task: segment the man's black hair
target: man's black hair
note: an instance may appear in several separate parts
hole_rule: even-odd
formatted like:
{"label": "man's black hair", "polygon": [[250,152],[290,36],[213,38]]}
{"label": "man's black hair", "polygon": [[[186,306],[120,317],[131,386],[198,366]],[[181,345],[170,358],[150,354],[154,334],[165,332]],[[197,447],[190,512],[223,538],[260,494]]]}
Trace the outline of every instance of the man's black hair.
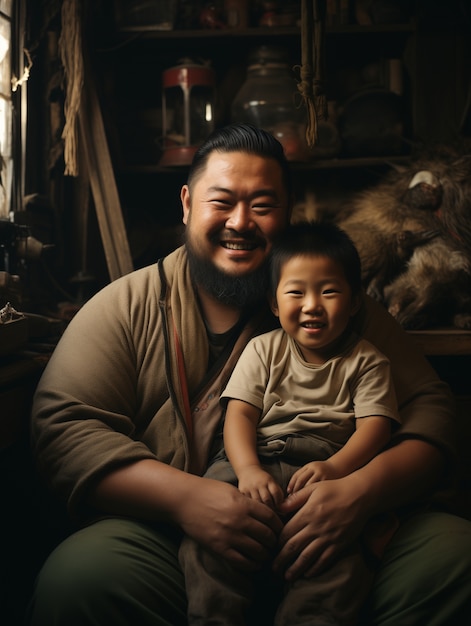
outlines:
{"label": "man's black hair", "polygon": [[291,171],[281,143],[269,132],[249,124],[232,124],[216,130],[211,134],[199,148],[193,158],[188,177],[188,184],[191,192],[191,186],[204,168],[209,157],[215,151],[223,153],[236,152],[243,152],[273,159],[279,163],[288,198],[291,199],[292,190]]}

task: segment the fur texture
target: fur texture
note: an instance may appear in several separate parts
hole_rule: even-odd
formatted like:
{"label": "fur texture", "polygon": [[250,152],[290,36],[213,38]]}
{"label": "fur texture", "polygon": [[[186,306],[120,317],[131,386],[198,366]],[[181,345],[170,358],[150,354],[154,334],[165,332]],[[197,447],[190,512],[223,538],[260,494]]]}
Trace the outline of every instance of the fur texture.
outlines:
{"label": "fur texture", "polygon": [[418,329],[450,325],[471,330],[471,152],[442,147],[429,154],[424,153],[409,166],[395,169],[375,187],[361,192],[337,213],[335,220],[350,235],[357,247],[362,260],[364,284],[369,294],[381,301],[405,329]]}
{"label": "fur texture", "polygon": [[413,329],[428,328],[432,326],[454,326],[467,329],[471,328],[471,157],[459,150],[443,146],[429,154],[424,153],[409,166],[392,172],[376,187],[365,191],[353,199],[349,207],[340,211],[336,220],[350,235],[357,246],[362,260],[364,283],[368,293],[383,303],[404,328]]}

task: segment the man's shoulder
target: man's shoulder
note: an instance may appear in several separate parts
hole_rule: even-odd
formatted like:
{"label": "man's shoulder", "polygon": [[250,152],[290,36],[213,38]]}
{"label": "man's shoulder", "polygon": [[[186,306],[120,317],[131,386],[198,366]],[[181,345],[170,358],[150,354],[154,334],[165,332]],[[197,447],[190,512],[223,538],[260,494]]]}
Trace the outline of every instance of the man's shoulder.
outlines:
{"label": "man's shoulder", "polygon": [[137,269],[115,280],[106,286],[102,291],[106,296],[114,292],[116,295],[123,295],[126,293],[132,294],[134,292],[144,290],[158,279],[158,271],[157,264],[154,264]]}
{"label": "man's shoulder", "polygon": [[139,268],[119,278],[107,286],[107,288],[122,291],[139,289],[144,286],[156,285],[160,283],[162,274],[159,270],[159,264],[162,263],[165,277],[168,282],[171,282],[174,271],[181,266],[186,255],[182,248],[178,248],[166,256],[149,265]]}

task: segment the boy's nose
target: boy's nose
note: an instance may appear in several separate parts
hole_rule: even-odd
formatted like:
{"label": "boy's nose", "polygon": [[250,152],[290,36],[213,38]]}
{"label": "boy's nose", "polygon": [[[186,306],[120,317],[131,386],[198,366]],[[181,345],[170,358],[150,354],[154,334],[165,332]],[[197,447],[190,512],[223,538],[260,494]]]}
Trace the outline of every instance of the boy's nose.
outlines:
{"label": "boy's nose", "polygon": [[315,314],[320,314],[322,311],[322,306],[320,302],[317,297],[313,296],[309,296],[304,299],[303,309],[308,312]]}

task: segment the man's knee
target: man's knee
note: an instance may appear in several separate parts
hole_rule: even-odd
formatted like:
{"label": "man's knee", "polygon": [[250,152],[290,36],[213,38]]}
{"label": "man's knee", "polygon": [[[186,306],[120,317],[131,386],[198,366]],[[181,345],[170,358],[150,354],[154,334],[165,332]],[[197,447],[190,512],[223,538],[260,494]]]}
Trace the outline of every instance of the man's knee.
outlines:
{"label": "man's knee", "polygon": [[37,579],[29,613],[31,626],[92,625],[163,624],[176,624],[181,623],[185,608],[183,576],[178,565],[176,544],[165,535],[161,536],[147,526],[124,520],[104,520],[74,534],[59,545],[46,561]]}
{"label": "man's knee", "polygon": [[439,626],[451,623],[458,625],[468,623],[460,619],[471,611],[471,601],[469,591],[471,587],[471,523],[465,519],[439,512],[427,512],[413,517],[401,526],[387,548],[368,607],[368,621],[382,626],[425,623],[429,626]]}

